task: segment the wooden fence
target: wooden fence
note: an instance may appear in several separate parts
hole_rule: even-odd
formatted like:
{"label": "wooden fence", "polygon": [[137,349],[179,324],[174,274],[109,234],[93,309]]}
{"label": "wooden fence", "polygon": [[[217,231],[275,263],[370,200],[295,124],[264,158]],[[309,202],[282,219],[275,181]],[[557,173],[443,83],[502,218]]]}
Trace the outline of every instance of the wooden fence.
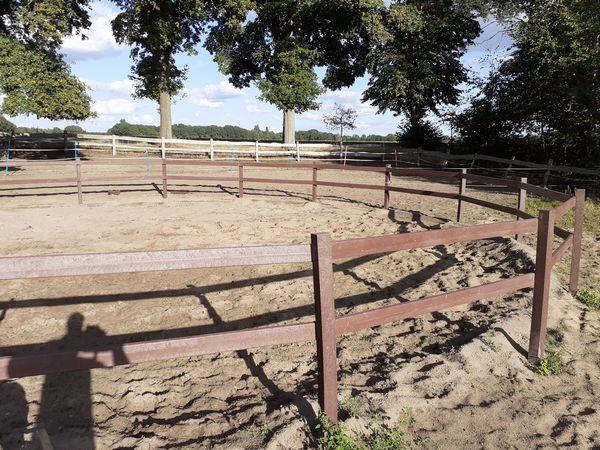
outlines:
{"label": "wooden fence", "polygon": [[[21,352],[0,358],[0,380],[5,379],[153,361],[309,341],[315,341],[317,349],[319,400],[320,407],[334,422],[338,420],[336,338],[341,335],[391,322],[482,300],[533,287],[532,317],[528,357],[532,361],[538,360],[544,352],[552,267],[572,248],[570,288],[575,293],[578,285],[585,192],[580,189],[572,196],[534,186],[523,181],[502,180],[459,172],[368,167],[348,167],[344,170],[380,171],[383,175],[381,185],[318,181],[318,170],[341,168],[336,165],[298,163],[294,167],[312,169],[313,179],[307,180],[244,178],[243,166],[264,167],[281,167],[281,164],[239,163],[238,178],[227,176],[227,180],[238,179],[240,197],[247,182],[264,182],[282,184],[305,184],[313,186],[313,200],[317,200],[316,187],[320,185],[383,191],[385,208],[389,206],[389,192],[403,192],[458,200],[457,216],[460,221],[464,201],[515,215],[517,220],[496,223],[355,239],[334,240],[326,233],[312,234],[310,245],[272,245],[266,246],[116,253],[14,257],[0,258],[0,279],[4,280],[219,267],[300,263],[311,263],[314,283],[315,320],[308,323],[263,327],[169,339],[123,343],[104,347],[69,351],[38,353]],[[525,234],[537,234],[535,272],[512,278],[339,317],[336,313],[332,264],[335,260],[507,236],[521,236]],[[466,195],[467,181],[490,183],[516,189],[519,193],[518,205],[514,208],[477,199]],[[458,190],[456,194],[390,186],[391,174],[398,176],[416,176],[457,181]],[[562,202],[555,209],[542,211],[536,218],[524,212],[526,192]],[[554,222],[574,208],[576,213],[573,233],[556,226]],[[164,167],[171,163],[201,165],[214,165],[218,162],[200,161],[163,160],[158,162]],[[103,160],[68,162],[75,165],[107,163]],[[563,239],[556,249],[552,246],[556,235]],[[81,193],[81,178],[77,184]],[[168,192],[165,180],[164,195]]]}
{"label": "wooden fence", "polygon": [[[516,159],[515,155],[511,159],[482,154],[453,154],[449,152],[431,151],[401,147],[398,142],[388,141],[371,141],[365,142],[347,141],[343,144],[331,142],[296,142],[288,145],[278,142],[225,140],[213,139],[181,139],[147,138],[88,133],[74,134],[42,134],[12,138],[14,152],[49,152],[64,151],[65,155],[74,156],[80,151],[91,150],[107,153],[113,156],[143,154],[153,157],[160,156],[161,158],[200,155],[204,156],[212,160],[245,158],[254,160],[280,158],[294,159],[298,161],[305,158],[313,158],[346,162],[371,161],[395,164],[404,163],[403,157],[411,157],[411,162],[418,166],[439,165],[446,166],[451,160],[474,169],[477,162],[493,163],[499,165],[496,170],[505,171],[505,176],[512,171],[533,171],[542,174],[543,185],[547,186],[550,175],[556,174],[600,177],[600,168],[588,168],[558,165],[551,159],[544,163],[536,163]],[[0,145],[5,151],[12,141],[5,141]],[[30,144],[43,143],[41,149]]]}

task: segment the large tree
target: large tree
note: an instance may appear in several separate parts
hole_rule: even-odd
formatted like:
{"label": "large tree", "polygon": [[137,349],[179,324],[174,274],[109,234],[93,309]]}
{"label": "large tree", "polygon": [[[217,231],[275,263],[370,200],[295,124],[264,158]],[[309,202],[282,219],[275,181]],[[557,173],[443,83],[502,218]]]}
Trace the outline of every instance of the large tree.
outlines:
{"label": "large tree", "polygon": [[[259,89],[261,98],[279,108],[284,113],[284,142],[293,142],[295,138],[294,115],[320,107],[316,99],[327,88],[336,89],[353,84],[357,76],[364,75],[366,55],[373,42],[380,36],[379,12],[383,7],[383,0],[221,0],[216,3],[214,19],[217,24],[211,30],[206,47],[214,54],[222,72],[228,75],[231,83],[239,89],[255,83]],[[327,68],[321,85],[315,71],[319,65]]]}
{"label": "large tree", "polygon": [[524,156],[543,160],[553,158],[555,162],[582,164],[600,164],[600,3],[582,0],[544,0],[525,4],[518,14],[507,21],[507,29],[514,41],[514,51],[491,75],[469,108],[457,118],[457,124],[465,144],[471,147],[487,148],[490,152],[505,151],[522,151]]}
{"label": "large tree", "polygon": [[467,3],[460,0],[397,0],[392,2],[382,18],[386,31],[385,37],[372,51],[369,58],[369,70],[371,77],[362,99],[372,103],[381,112],[391,111],[396,115],[404,115],[408,125],[404,131],[418,143],[421,136],[425,141],[432,128],[425,120],[427,113],[438,114],[440,105],[455,104],[459,101],[459,83],[467,81],[467,72],[460,60],[466,49],[480,33],[481,29],[471,2]]}
{"label": "large tree", "polygon": [[90,26],[88,12],[89,0],[39,0],[35,1],[17,0],[12,1],[2,0],[0,4],[0,93],[4,95],[1,111],[12,116],[22,114],[32,114],[38,117],[53,119],[71,119],[80,120],[93,116],[90,106],[91,100],[84,84],[73,75],[60,52],[60,47],[64,37],[80,31]]}
{"label": "large tree", "polygon": [[195,46],[200,42],[208,16],[205,2],[201,0],[113,0],[122,10],[113,21],[113,30],[117,41],[132,46],[131,56],[134,61],[131,78],[136,82],[136,96],[144,98],[149,98],[159,102],[160,116],[160,136],[168,138],[172,138],[171,98],[182,89],[186,68],[179,67],[174,59],[176,55],[183,52],[192,55],[196,54]]}

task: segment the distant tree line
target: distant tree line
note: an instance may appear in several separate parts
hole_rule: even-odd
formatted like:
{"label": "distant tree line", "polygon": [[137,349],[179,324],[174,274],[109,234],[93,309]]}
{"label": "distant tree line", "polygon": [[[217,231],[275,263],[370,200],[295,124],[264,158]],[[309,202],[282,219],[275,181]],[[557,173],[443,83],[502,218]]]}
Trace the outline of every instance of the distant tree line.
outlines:
{"label": "distant tree line", "polygon": [[[228,125],[222,126],[211,125],[207,126],[179,124],[173,124],[173,137],[184,139],[217,139],[277,141],[282,140],[282,132],[271,132],[267,127],[264,131],[257,125],[252,129],[247,129],[237,126]],[[121,120],[107,131],[107,134],[111,134],[123,136],[152,137],[160,136],[159,126],[132,124],[124,120]],[[311,129],[297,132],[295,137],[301,141],[329,141],[336,142],[340,139],[338,134]],[[364,135],[346,135],[345,140],[356,141],[375,141],[396,140],[396,136],[392,134],[384,135]]]}

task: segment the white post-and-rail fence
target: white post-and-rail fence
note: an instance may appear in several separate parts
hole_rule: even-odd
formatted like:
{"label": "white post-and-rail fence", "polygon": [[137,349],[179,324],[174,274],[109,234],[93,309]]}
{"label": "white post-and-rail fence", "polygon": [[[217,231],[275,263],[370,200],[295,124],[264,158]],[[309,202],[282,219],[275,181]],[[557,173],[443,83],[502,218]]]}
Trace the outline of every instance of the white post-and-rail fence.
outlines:
{"label": "white post-and-rail fence", "polygon": [[78,134],[76,138],[80,149],[85,150],[103,151],[114,156],[122,156],[128,154],[142,153],[149,156],[159,156],[163,158],[187,155],[203,155],[212,160],[251,158],[257,162],[264,158],[291,159],[299,161],[303,158],[336,159],[349,158],[363,161],[367,160],[384,161],[386,151],[380,151],[386,145],[396,145],[392,142],[369,142],[356,144],[352,147],[357,151],[340,150],[339,143],[307,143],[297,142],[288,144],[272,142],[250,141],[233,141],[209,139],[205,140],[154,138],[143,138],[124,136],[87,134]]}
{"label": "white post-and-rail fence", "polygon": [[504,170],[505,177],[511,172],[538,172],[543,175],[544,184],[548,184],[549,177],[553,174],[561,174],[570,177],[576,174],[600,178],[600,168],[591,167],[587,168],[570,166],[555,165],[551,159],[546,163],[536,163],[481,154],[453,154],[446,152],[404,148],[397,142],[387,141],[345,142],[343,146],[338,143],[297,142],[289,144],[255,141],[233,141],[210,139],[205,140],[150,138],[82,133],[84,134],[43,134],[27,136],[17,136],[8,140],[1,138],[0,153],[6,154],[7,143],[12,139],[11,156],[19,157],[19,152],[41,152],[64,151],[66,156],[76,157],[77,151],[92,151],[105,153],[112,156],[142,155],[165,158],[170,157],[198,155],[213,160],[225,160],[252,159],[258,162],[262,159],[288,159],[298,161],[303,158],[342,162],[353,161],[387,163],[397,166],[452,167],[451,161],[456,162],[456,166],[475,168],[476,161],[501,165],[496,170]]}

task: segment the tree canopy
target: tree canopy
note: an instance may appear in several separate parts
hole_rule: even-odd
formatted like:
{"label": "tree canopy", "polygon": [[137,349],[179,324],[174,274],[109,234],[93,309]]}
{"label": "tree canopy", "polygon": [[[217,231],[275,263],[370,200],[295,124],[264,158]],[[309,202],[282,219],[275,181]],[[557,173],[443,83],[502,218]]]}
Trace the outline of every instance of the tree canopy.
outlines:
{"label": "tree canopy", "polygon": [[29,114],[54,120],[63,119],[84,119],[93,116],[91,101],[84,84],[73,75],[60,52],[60,46],[64,37],[80,31],[90,26],[88,12],[89,0],[39,0],[35,2],[21,1],[0,1],[0,93],[5,95],[1,111],[10,115]]}
{"label": "tree canopy", "polygon": [[546,160],[551,157],[557,162],[600,163],[600,46],[598,40],[600,33],[600,3],[581,0],[567,0],[555,1],[545,0],[525,5],[521,13],[527,20],[516,17],[510,23],[509,33],[515,42],[512,54],[491,75],[469,108],[457,118],[456,123],[466,148],[480,148],[495,153],[512,152],[517,151],[535,159]]}
{"label": "tree canopy", "polygon": [[391,111],[396,115],[403,115],[409,123],[407,130],[418,140],[419,133],[428,131],[430,127],[422,124],[428,112],[438,113],[440,105],[457,103],[459,99],[459,83],[467,81],[467,72],[460,60],[467,47],[480,33],[481,29],[473,8],[460,0],[409,0],[405,1],[393,1],[383,17],[386,35],[373,49],[369,56],[368,70],[372,74],[362,100],[371,102],[381,112]]}
{"label": "tree canopy", "polygon": [[[231,83],[240,89],[255,82],[261,93],[261,98],[282,110],[299,113],[318,108],[317,97],[327,88],[336,89],[351,85],[358,76],[364,74],[366,67],[364,58],[370,49],[371,42],[378,37],[379,25],[379,14],[384,2],[380,0],[243,0],[220,0],[214,16],[215,26],[211,28],[206,47],[213,54],[222,72],[228,75]],[[321,85],[315,71],[316,66],[326,67],[326,72]]]}

